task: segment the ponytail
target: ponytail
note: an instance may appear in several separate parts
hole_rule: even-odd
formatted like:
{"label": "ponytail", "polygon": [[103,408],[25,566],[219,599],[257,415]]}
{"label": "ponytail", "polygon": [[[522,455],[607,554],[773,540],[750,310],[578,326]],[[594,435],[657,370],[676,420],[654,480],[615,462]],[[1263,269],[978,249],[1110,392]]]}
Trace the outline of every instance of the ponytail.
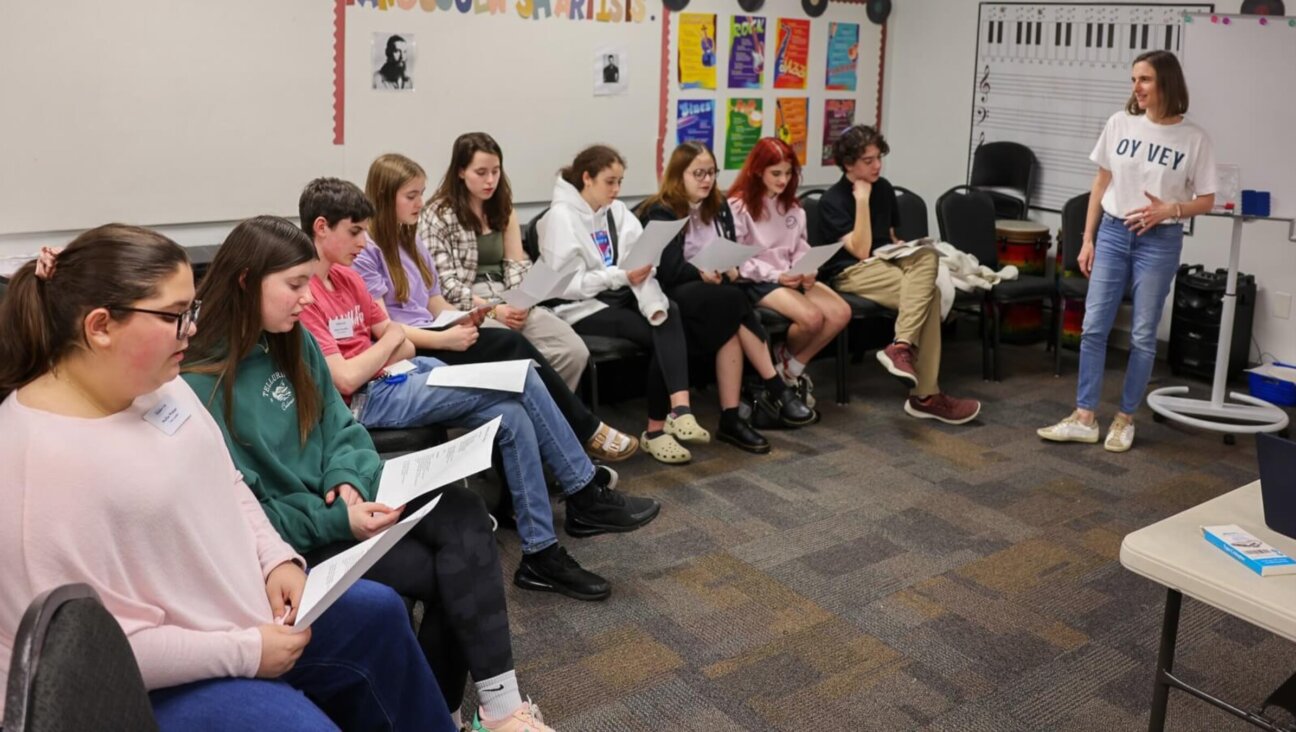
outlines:
{"label": "ponytail", "polygon": [[159,284],[189,262],[185,251],[173,241],[148,229],[112,223],[84,232],[52,260],[27,262],[16,272],[0,304],[0,400],[54,368],[71,350],[85,346],[83,323],[86,314],[97,308],[113,306],[124,307],[156,295]]}

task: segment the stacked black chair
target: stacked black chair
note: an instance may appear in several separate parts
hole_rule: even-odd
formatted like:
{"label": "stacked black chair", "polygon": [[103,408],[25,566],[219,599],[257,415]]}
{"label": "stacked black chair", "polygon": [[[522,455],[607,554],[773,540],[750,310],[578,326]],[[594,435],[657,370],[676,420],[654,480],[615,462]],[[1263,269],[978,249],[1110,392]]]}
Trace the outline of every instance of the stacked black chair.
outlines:
{"label": "stacked black chair", "polygon": [[[982,144],[974,151],[969,185],[975,188],[986,189],[993,202],[997,219],[1026,219],[1030,206],[1030,198],[1036,159],[1031,149],[1019,143],[1003,141]],[[1018,195],[1007,193],[999,189],[1009,189]]]}
{"label": "stacked black chair", "polygon": [[[942,239],[960,250],[975,256],[980,264],[999,270],[996,237],[996,213],[993,200],[989,194],[968,186],[957,186],[942,194],[937,203],[937,217]],[[983,378],[1001,380],[1000,347],[1000,310],[1004,304],[1048,300],[1057,308],[1055,283],[1046,277],[1035,275],[1021,275],[1015,280],[1003,281],[981,296],[964,295],[955,301],[955,307],[968,311],[974,303],[979,304],[977,315],[982,318]]]}

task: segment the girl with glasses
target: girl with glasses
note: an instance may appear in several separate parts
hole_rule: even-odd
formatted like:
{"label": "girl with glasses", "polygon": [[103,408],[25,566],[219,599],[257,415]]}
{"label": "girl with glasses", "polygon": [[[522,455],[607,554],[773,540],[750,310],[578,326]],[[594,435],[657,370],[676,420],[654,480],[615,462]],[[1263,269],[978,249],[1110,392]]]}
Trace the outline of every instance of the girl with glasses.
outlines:
{"label": "girl with glasses", "polygon": [[27,606],[37,594],[67,583],[82,582],[93,587],[128,637],[161,730],[261,729],[292,730],[350,729],[453,730],[453,723],[413,636],[403,604],[391,589],[361,580],[307,630],[292,628],[306,579],[303,559],[279,537],[229,457],[221,432],[190,388],[177,378],[196,314],[192,272],[185,251],[162,235],[136,227],[109,225],[86,231],[60,253],[49,251],[17,271],[0,308],[0,465],[0,502],[22,509],[0,512],[0,554],[28,559],[0,563],[0,682],[7,676],[14,634]]}
{"label": "girl with glasses", "polygon": [[745,294],[732,284],[738,280],[737,268],[728,272],[699,271],[689,260],[718,238],[736,239],[733,214],[716,184],[716,161],[710,152],[699,143],[687,142],[675,148],[663,173],[658,193],[644,201],[638,212],[643,221],[689,219],[686,227],[665,249],[656,276],[670,298],[680,306],[691,353],[715,353],[716,376],[722,413],[717,438],[753,453],[768,453],[770,444],[741,417],[738,410],[744,354],[764,382],[757,391],[756,404],[774,421],[793,428],[814,421],[816,415],[800,400],[795,390],[778,377],[770,356],[765,331]]}

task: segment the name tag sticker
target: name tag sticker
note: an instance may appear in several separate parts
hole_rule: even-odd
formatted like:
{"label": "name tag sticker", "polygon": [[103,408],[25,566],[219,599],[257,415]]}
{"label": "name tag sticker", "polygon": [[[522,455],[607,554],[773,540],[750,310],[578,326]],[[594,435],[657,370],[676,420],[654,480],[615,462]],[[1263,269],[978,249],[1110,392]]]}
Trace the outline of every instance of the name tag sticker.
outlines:
{"label": "name tag sticker", "polygon": [[191,416],[188,410],[168,398],[161,401],[144,415],[144,420],[168,436],[174,435],[178,430]]}
{"label": "name tag sticker", "polygon": [[349,318],[341,317],[332,319],[328,323],[330,334],[334,339],[340,339],[351,338],[354,334],[354,322]]}

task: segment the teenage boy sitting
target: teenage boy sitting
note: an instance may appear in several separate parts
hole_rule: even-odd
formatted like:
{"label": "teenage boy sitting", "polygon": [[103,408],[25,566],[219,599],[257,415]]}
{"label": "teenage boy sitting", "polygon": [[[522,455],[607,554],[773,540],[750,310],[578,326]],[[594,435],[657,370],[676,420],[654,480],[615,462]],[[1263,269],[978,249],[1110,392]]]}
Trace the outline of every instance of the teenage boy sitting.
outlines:
{"label": "teenage boy sitting", "polygon": [[880,363],[911,390],[903,409],[913,417],[938,420],[950,424],[964,424],[978,416],[981,406],[979,401],[948,396],[938,389],[941,342],[940,294],[935,284],[940,258],[934,249],[924,247],[910,255],[886,261],[872,256],[873,248],[900,241],[894,230],[900,218],[894,188],[881,174],[882,159],[890,150],[880,132],[863,124],[847,129],[833,146],[834,160],[843,172],[842,178],[822,195],[818,209],[825,242],[843,242],[843,246],[821,270],[821,278],[840,292],[853,294],[898,312],[895,327],[895,340],[876,355]]}
{"label": "teenage boy sitting", "polygon": [[[558,592],[582,600],[603,600],[611,594],[608,581],[584,569],[558,544],[541,459],[551,467],[566,499],[565,529],[570,536],[632,531],[654,520],[661,507],[656,500],[627,496],[616,491],[617,473],[606,466],[595,467],[533,369],[528,373],[523,394],[470,388],[428,388],[425,383],[428,372],[444,363],[432,358],[414,357],[414,346],[369,293],[361,276],[348,266],[365,247],[367,226],[374,209],[363,192],[352,183],[326,177],[309,183],[298,201],[303,228],[312,236],[319,258],[309,285],[313,301],[302,309],[301,321],[318,342],[334,383],[361,423],[370,427],[397,428],[439,423],[475,427],[502,416],[497,440],[516,515],[523,556],[513,582],[524,589]],[[411,373],[385,377],[388,366],[408,357],[415,366]]]}

